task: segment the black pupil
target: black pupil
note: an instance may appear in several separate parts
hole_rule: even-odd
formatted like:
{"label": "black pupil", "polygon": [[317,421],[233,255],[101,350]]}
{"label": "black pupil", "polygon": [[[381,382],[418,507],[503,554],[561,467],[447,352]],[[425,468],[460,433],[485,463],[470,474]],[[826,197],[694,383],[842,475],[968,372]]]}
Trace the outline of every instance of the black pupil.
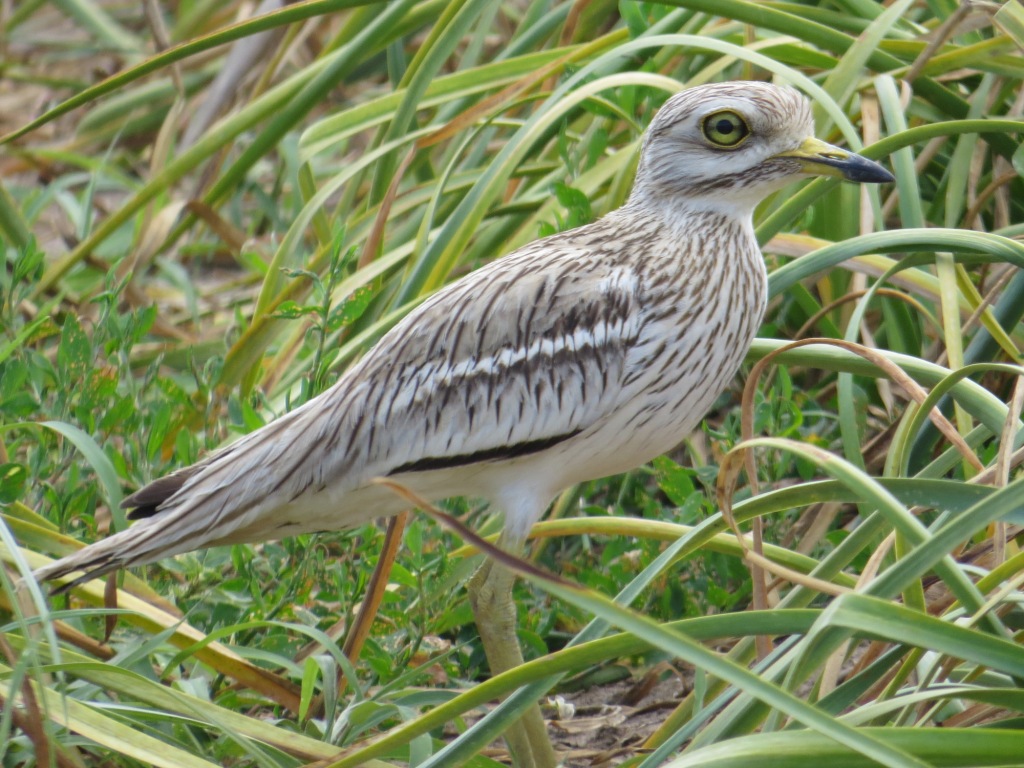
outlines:
{"label": "black pupil", "polygon": [[723,118],[718,121],[716,128],[717,132],[724,135],[728,135],[738,128],[734,123],[725,118]]}

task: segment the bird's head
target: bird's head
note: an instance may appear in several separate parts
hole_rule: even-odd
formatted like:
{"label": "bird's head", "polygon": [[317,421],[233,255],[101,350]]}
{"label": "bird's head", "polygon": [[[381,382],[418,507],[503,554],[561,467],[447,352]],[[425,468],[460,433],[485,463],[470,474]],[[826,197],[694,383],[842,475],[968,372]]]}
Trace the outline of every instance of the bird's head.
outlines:
{"label": "bird's head", "polygon": [[727,208],[738,214],[746,214],[771,192],[805,176],[833,176],[856,182],[890,182],[894,177],[874,161],[815,139],[809,101],[794,89],[761,82],[729,82],[690,88],[670,98],[656,115],[645,136],[631,202],[659,200],[671,204],[685,203],[720,210]]}

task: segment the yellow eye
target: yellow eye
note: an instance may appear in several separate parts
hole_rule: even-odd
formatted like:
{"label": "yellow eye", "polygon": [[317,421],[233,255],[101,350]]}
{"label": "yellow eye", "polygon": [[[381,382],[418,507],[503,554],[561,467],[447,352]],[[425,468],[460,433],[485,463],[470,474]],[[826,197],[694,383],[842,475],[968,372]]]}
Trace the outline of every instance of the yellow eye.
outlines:
{"label": "yellow eye", "polygon": [[705,118],[703,124],[703,132],[706,139],[717,147],[731,149],[740,145],[750,132],[748,126],[741,116],[731,111],[724,111],[715,113]]}

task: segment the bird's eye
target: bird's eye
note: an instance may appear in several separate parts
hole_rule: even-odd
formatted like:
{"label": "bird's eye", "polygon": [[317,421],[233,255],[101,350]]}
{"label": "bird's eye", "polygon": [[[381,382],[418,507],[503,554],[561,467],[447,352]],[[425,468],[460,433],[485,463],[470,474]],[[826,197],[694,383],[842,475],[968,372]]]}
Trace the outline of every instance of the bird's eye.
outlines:
{"label": "bird's eye", "polygon": [[738,147],[750,133],[749,128],[741,116],[731,111],[723,111],[714,113],[706,118],[703,123],[703,132],[706,139],[714,145],[721,148],[730,149]]}

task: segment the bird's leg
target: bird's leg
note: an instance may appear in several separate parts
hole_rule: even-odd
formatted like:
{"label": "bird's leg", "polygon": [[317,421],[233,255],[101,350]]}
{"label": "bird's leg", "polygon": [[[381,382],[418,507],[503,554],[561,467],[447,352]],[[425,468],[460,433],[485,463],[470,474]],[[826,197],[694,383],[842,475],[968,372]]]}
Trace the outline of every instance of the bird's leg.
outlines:
{"label": "bird's leg", "polygon": [[[516,608],[512,594],[515,575],[504,566],[488,558],[470,580],[468,588],[470,602],[492,675],[496,675],[522,664],[523,659],[516,633]],[[517,768],[554,768],[557,761],[539,705],[534,704],[522,715],[521,719],[506,731],[505,738]],[[522,541],[506,543],[504,534],[499,541],[499,546],[517,556],[522,552]]]}

